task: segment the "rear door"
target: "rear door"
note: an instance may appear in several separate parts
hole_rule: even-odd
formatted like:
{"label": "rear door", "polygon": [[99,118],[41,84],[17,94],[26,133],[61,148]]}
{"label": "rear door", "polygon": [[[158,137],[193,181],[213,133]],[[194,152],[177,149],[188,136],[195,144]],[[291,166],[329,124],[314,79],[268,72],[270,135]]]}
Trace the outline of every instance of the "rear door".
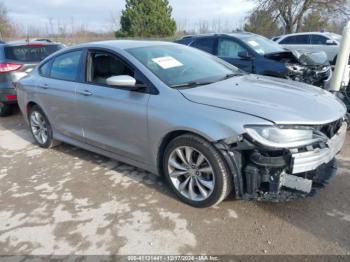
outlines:
{"label": "rear door", "polygon": [[241,58],[239,55],[240,52],[245,52],[250,53],[248,49],[247,49],[240,43],[231,38],[220,37],[218,41],[217,50],[217,56],[244,71],[252,73],[253,71],[253,59],[245,58]]}
{"label": "rear door", "polygon": [[82,68],[82,64],[83,50],[76,50],[58,55],[40,67],[39,72],[41,76],[38,80],[37,85],[37,96],[40,104],[55,129],[67,136],[78,138],[82,136],[82,129],[77,123],[77,119],[75,101],[76,90],[81,72]]}

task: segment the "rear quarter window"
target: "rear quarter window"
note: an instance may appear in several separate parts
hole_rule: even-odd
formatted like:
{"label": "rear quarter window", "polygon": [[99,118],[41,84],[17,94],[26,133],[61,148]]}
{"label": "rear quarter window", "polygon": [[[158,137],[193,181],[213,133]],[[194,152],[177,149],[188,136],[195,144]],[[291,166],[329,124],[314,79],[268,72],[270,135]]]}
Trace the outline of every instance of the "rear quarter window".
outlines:
{"label": "rear quarter window", "polygon": [[39,62],[41,61],[53,53],[61,49],[63,47],[60,45],[28,45],[24,46],[9,46],[5,47],[5,59],[21,62]]}
{"label": "rear quarter window", "polygon": [[82,51],[80,50],[78,51],[74,51],[60,55],[54,58],[51,68],[50,77],[57,79],[70,81],[74,81],[76,80],[79,68]]}
{"label": "rear quarter window", "polygon": [[191,46],[201,50],[212,54],[213,52],[214,54],[214,49],[215,39],[213,37],[210,37],[206,38],[202,38],[198,39],[191,44]]}
{"label": "rear quarter window", "polygon": [[51,65],[51,60],[47,62],[40,66],[39,71],[40,75],[47,77],[51,76],[50,75]]}

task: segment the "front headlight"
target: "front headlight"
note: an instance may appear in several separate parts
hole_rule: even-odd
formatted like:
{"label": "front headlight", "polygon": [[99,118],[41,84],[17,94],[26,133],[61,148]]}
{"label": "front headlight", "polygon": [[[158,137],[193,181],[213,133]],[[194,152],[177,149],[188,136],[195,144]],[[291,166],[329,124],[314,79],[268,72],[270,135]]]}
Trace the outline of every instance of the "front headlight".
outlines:
{"label": "front headlight", "polygon": [[245,129],[250,137],[257,142],[265,146],[273,148],[292,148],[309,145],[322,140],[321,136],[314,135],[313,129],[284,129],[273,126],[247,126]]}

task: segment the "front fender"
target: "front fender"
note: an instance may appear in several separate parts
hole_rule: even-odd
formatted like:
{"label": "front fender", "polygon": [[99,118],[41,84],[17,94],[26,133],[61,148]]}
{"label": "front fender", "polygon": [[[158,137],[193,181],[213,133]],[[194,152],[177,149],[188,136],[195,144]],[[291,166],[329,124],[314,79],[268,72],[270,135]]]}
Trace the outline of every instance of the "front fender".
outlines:
{"label": "front fender", "polygon": [[234,138],[241,134],[245,133],[244,126],[249,124],[252,125],[269,125],[272,123],[260,118],[246,114],[211,106],[194,103],[185,99],[181,99],[179,104],[174,103],[173,98],[165,99],[158,96],[152,96],[150,102],[148,110],[149,138],[152,162],[156,165],[158,153],[161,145],[163,141],[169,134],[177,131],[193,133],[198,135],[211,142],[219,141],[228,138]]}

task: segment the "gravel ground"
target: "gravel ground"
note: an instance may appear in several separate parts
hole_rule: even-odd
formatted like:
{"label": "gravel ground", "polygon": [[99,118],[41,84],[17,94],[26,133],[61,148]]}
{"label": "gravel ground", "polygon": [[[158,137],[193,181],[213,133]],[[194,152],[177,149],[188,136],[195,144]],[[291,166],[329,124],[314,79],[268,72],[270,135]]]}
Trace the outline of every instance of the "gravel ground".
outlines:
{"label": "gravel ground", "polygon": [[350,254],[350,136],[339,159],[340,167],[337,178],[329,186],[315,197],[282,204],[273,204],[227,200],[218,207],[207,209],[194,209],[179,202],[168,189],[161,178],[125,164],[64,144],[50,150],[44,150],[32,144],[32,138],[19,113],[13,116],[0,119],[0,255],[29,254],[35,255],[98,254],[235,254],[239,255],[250,254]]}

